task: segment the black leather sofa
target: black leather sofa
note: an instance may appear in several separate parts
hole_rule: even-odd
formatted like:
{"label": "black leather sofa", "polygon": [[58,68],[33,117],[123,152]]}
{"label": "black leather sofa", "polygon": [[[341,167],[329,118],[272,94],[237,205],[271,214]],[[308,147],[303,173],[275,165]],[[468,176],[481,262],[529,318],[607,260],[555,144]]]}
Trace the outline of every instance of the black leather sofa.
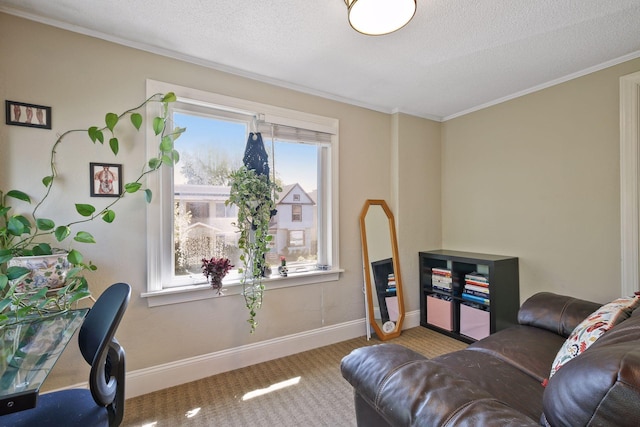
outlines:
{"label": "black leather sofa", "polygon": [[598,308],[600,304],[550,293],[539,293],[526,300],[518,314],[519,325],[500,331],[472,344],[465,349],[430,359],[397,344],[381,344],[357,349],[343,359],[341,365],[342,374],[354,388],[357,423],[360,427],[393,426],[562,426],[640,426],[640,309],[605,333],[583,352],[565,365],[547,381],[556,354],[576,326]]}

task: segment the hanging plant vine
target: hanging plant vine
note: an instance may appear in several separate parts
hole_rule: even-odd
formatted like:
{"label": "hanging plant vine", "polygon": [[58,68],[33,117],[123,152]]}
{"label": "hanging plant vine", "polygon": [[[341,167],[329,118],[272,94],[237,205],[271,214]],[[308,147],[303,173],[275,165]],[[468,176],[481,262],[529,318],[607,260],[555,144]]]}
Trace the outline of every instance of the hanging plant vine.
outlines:
{"label": "hanging plant vine", "polygon": [[[252,169],[243,166],[230,174],[231,187],[229,199],[224,204],[235,204],[238,209],[237,222],[233,225],[237,227],[239,233],[238,246],[241,252],[240,259],[242,266],[238,270],[241,275],[241,281],[246,306],[249,311],[249,322],[252,334],[257,327],[256,312],[262,305],[264,287],[262,280],[267,266],[265,256],[269,249],[269,242],[273,239],[269,234],[269,224],[272,214],[275,210],[276,193],[282,190],[275,182],[269,180],[267,176],[258,174]],[[274,194],[273,199],[270,194]]]}
{"label": "hanging plant vine", "polygon": [[[85,261],[80,250],[68,248],[70,239],[80,243],[96,243],[94,238],[89,232],[78,230],[72,238],[72,230],[100,218],[107,223],[113,223],[116,217],[115,206],[128,194],[143,192],[147,202],[151,203],[152,191],[144,188],[144,177],[159,170],[163,166],[172,167],[179,161],[179,154],[174,147],[174,141],[184,132],[185,128],[172,128],[168,126],[169,104],[177,99],[173,92],[165,94],[154,94],[139,105],[120,114],[106,113],[103,125],[68,130],[58,135],[48,154],[49,158],[48,174],[41,181],[45,189],[40,199],[28,213],[21,213],[25,208],[14,203],[32,204],[32,198],[26,193],[19,190],[0,191],[0,329],[5,325],[18,322],[30,315],[67,310],[78,300],[91,295],[84,273],[98,269],[93,263]],[[138,132],[143,128],[143,108],[157,102],[161,114],[153,118],[151,123],[155,136],[160,140],[158,150],[142,168],[136,180],[124,185],[124,192],[100,210],[90,204],[74,203],[75,211],[81,216],[76,219],[53,219],[41,217],[39,211],[48,203],[59,203],[51,200],[53,186],[62,179],[58,169],[57,150],[74,134],[86,135],[93,144],[106,144],[114,155],[118,155],[120,128],[128,123]],[[44,287],[32,292],[19,291],[18,286],[27,280],[31,269],[9,263],[15,257],[53,255],[56,249],[63,249],[69,253],[65,256],[73,267],[68,271],[63,287],[53,290]],[[65,248],[51,248],[53,240]],[[73,163],[78,167],[83,163],[75,159]],[[26,167],[24,173],[31,174],[32,170]]]}

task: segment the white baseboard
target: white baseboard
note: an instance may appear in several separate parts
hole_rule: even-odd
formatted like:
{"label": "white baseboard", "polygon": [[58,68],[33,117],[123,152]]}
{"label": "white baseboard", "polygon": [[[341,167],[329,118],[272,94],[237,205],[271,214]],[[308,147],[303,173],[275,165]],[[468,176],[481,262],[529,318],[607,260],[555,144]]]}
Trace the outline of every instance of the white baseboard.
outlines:
{"label": "white baseboard", "polygon": [[126,384],[126,397],[130,398],[162,389],[182,384],[225,372],[316,348],[365,335],[365,326],[364,319],[354,321],[260,342],[233,348],[138,370],[127,373]]}
{"label": "white baseboard", "polygon": [[[214,375],[328,345],[355,338],[365,336],[365,319],[352,321],[252,344],[172,362],[151,367],[128,372],[126,376],[126,398],[130,398],[201,379]],[[403,329],[411,328],[419,325],[419,310],[406,313]],[[76,385],[70,388],[87,388],[87,383]]]}
{"label": "white baseboard", "polygon": [[414,311],[408,312],[405,313],[405,318],[403,326],[403,330],[415,327],[420,326],[420,313],[419,309]]}

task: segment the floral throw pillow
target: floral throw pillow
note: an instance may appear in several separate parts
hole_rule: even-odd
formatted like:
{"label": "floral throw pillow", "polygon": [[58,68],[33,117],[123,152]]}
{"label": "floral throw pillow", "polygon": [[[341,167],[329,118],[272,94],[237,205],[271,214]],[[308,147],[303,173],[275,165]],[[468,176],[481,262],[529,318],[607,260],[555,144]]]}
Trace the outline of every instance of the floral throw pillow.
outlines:
{"label": "floral throw pillow", "polygon": [[601,336],[607,331],[617,324],[629,317],[631,313],[636,307],[640,306],[640,295],[635,296],[619,298],[601,307],[580,323],[572,332],[558,352],[553,363],[549,378],[551,378],[563,365],[583,352]]}

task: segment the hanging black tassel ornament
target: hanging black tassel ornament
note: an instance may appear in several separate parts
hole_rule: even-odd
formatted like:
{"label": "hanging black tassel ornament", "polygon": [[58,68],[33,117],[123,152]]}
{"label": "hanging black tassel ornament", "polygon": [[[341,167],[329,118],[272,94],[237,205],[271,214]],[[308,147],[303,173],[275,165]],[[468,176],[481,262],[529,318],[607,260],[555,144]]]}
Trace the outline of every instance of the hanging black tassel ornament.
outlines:
{"label": "hanging black tassel ornament", "polygon": [[266,175],[269,180],[269,173],[270,173],[267,153],[264,147],[262,136],[260,132],[255,133],[250,133],[247,142],[244,153],[243,162],[246,167],[255,171],[259,175]]}

